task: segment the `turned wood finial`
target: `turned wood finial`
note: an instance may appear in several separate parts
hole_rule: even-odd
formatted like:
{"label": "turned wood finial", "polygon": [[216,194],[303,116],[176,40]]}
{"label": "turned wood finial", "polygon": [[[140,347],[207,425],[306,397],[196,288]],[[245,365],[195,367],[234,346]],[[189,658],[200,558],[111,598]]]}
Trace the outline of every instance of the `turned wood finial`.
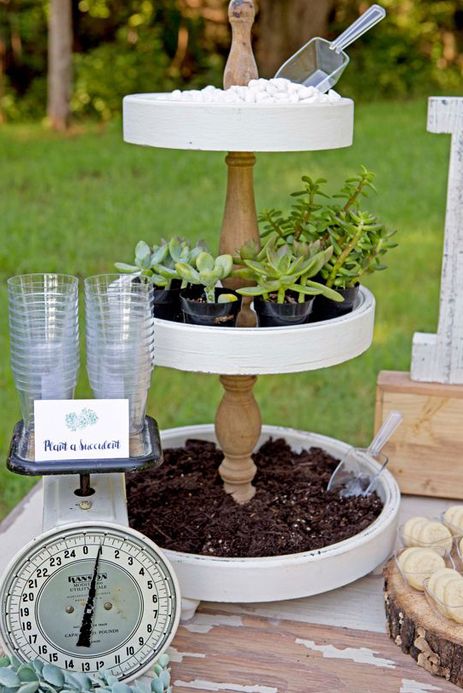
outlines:
{"label": "turned wood finial", "polygon": [[261,420],[259,408],[253,394],[253,387],[256,381],[256,376],[219,376],[224,389],[224,395],[216,414],[215,430],[219,444],[224,454],[224,458],[219,468],[219,472],[224,482],[224,488],[226,492],[231,494],[238,503],[246,503],[255,495],[255,488],[251,483],[257,471],[251,456],[260,436],[261,430]]}
{"label": "turned wood finial", "polygon": [[224,73],[224,88],[226,89],[233,85],[247,85],[250,80],[258,78],[258,72],[251,44],[251,31],[255,15],[255,10],[253,0],[231,0],[228,11],[229,19],[232,29],[232,40],[231,47]]}

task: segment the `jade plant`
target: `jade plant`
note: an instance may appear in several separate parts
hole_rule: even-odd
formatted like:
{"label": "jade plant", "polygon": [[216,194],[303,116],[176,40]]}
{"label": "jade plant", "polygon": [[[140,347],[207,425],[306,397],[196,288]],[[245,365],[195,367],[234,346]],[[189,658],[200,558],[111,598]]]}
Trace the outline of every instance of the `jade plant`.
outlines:
{"label": "jade plant", "polygon": [[277,242],[291,244],[295,241],[312,241],[319,223],[318,216],[324,206],[318,201],[319,197],[328,198],[327,194],[322,190],[322,186],[327,182],[322,178],[314,180],[307,176],[302,176],[303,190],[291,193],[291,197],[297,198],[292,204],[289,211],[286,215],[279,209],[264,210],[258,217],[263,226],[261,233],[262,239],[271,238]]}
{"label": "jade plant", "polygon": [[[210,253],[203,251],[198,254],[194,263],[182,261],[176,263],[175,268],[178,275],[185,283],[202,286],[208,303],[216,303],[215,290],[218,284],[231,275],[233,264],[233,259],[231,255],[226,254],[220,255],[214,258]],[[235,295],[230,293],[223,293],[218,298],[218,302],[222,303],[236,301],[237,299]]]}
{"label": "jade plant", "polygon": [[37,660],[22,664],[16,657],[9,657],[5,656],[0,658],[0,693],[61,693],[90,693],[102,691],[110,691],[114,693],[169,693],[173,692],[169,666],[169,658],[167,654],[163,654],[159,658],[153,669],[151,681],[141,680],[134,685],[130,686],[120,681],[114,676],[108,672],[89,674],[62,670],[54,665]]}
{"label": "jade plant", "polygon": [[291,194],[295,199],[288,214],[276,209],[265,210],[259,217],[263,225],[262,236],[264,240],[270,239],[278,245],[287,244],[291,246],[299,242],[311,243],[318,240],[322,248],[332,248],[332,254],[320,271],[320,276],[326,286],[344,289],[357,285],[364,275],[387,268],[383,263],[383,255],[398,244],[391,240],[396,231],[390,230],[372,213],[361,207],[362,198],[366,197],[371,190],[375,190],[373,182],[375,174],[363,167],[358,174],[345,180],[344,184],[339,192],[330,196],[324,190],[325,179],[314,180],[307,176],[302,177],[303,189]]}
{"label": "jade plant", "polygon": [[308,296],[323,295],[335,301],[342,301],[342,297],[334,290],[312,279],[319,274],[331,257],[333,251],[332,247],[321,249],[319,242],[309,244],[298,242],[292,246],[287,244],[279,245],[273,237],[260,251],[251,245],[240,249],[239,257],[235,258],[245,267],[234,271],[234,276],[255,282],[256,286],[249,286],[238,289],[237,292],[245,296],[262,296],[264,300],[269,301],[274,296],[276,302],[282,304],[290,297],[289,291],[297,295],[297,302],[302,303],[306,301]]}
{"label": "jade plant", "polygon": [[201,252],[206,250],[205,244],[201,241],[192,247],[184,238],[174,237],[167,241],[163,241],[158,245],[151,247],[144,241],[139,241],[136,246],[134,264],[116,262],[115,266],[120,272],[129,273],[135,277],[140,276],[148,277],[156,287],[168,289],[172,287],[172,281],[181,279],[176,270],[176,263],[186,263],[194,266],[197,258]]}

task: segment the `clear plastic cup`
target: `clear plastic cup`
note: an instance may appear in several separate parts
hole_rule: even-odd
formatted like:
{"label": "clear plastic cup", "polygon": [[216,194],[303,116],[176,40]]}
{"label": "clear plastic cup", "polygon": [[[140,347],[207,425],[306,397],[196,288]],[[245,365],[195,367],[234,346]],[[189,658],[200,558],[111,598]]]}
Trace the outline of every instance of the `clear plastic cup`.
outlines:
{"label": "clear plastic cup", "polygon": [[29,390],[24,390],[17,386],[22,416],[25,426],[29,429],[33,428],[34,420],[34,401],[42,399],[61,399],[65,400],[69,399],[73,399],[75,388],[75,384],[70,386],[62,386],[64,387],[53,391],[53,396],[41,397],[41,395]]}
{"label": "clear plastic cup", "polygon": [[79,349],[78,308],[78,279],[72,275],[49,274],[31,274],[12,277],[7,281],[8,291],[11,364],[15,383],[19,393],[22,414],[27,426],[33,424],[33,402],[38,399],[66,399],[72,397],[76,383],[80,358]]}
{"label": "clear plastic cup", "polygon": [[134,282],[130,276],[111,274],[91,277],[85,281],[87,368],[90,383],[96,398],[125,398],[129,399],[130,433],[138,433],[143,429],[145,416],[147,396],[153,368],[154,338],[154,323],[152,311],[153,299],[153,286],[146,281]]}
{"label": "clear plastic cup", "polygon": [[63,368],[52,369],[50,368],[42,370],[38,376],[37,373],[37,369],[33,370],[21,369],[15,366],[12,369],[14,380],[17,385],[21,384],[25,388],[39,387],[46,379],[50,380],[55,379],[61,382],[77,382],[77,368],[70,369],[65,371]]}
{"label": "clear plastic cup", "polygon": [[[401,566],[399,559],[402,554],[409,549],[399,549],[394,555],[397,567],[405,583],[414,589],[421,591],[425,591],[425,581],[428,580],[432,573],[443,568],[455,568],[453,560],[449,551],[446,551],[442,554],[433,549],[432,552],[436,554],[436,561],[440,560],[440,566],[433,566],[433,570],[424,570],[420,571],[407,569],[407,567]],[[426,547],[417,547],[421,549]]]}
{"label": "clear plastic cup", "polygon": [[115,398],[128,399],[129,403],[129,430],[130,436],[139,433],[143,430],[145,421],[148,392],[148,388],[135,393],[128,393],[124,390],[108,390],[103,387],[101,388],[93,388],[95,397],[99,399],[111,399]]}
{"label": "clear plastic cup", "polygon": [[42,335],[33,336],[33,337],[10,335],[10,349],[12,353],[19,353],[23,355],[30,354],[31,358],[37,358],[41,353],[45,355],[54,351],[58,349],[57,345],[59,345],[59,351],[69,351],[72,349],[78,350],[80,346],[78,333],[74,333],[67,339],[62,337],[62,335],[55,335],[53,339],[51,337],[54,335],[49,335],[49,339]]}
{"label": "clear plastic cup", "polygon": [[[398,535],[401,543],[403,547],[413,547],[413,546],[433,549],[442,555],[443,555],[447,552],[452,550],[454,541],[453,536],[444,537],[428,542],[416,539],[411,543],[409,539],[405,536],[404,530],[406,522],[403,525],[399,526]],[[430,516],[429,521],[436,522],[440,522],[439,518],[431,517]]]}
{"label": "clear plastic cup", "polygon": [[72,275],[52,273],[32,273],[30,274],[16,275],[7,279],[8,292],[17,295],[22,295],[28,293],[32,290],[41,289],[44,293],[54,291],[60,293],[74,293],[78,291],[78,278]]}

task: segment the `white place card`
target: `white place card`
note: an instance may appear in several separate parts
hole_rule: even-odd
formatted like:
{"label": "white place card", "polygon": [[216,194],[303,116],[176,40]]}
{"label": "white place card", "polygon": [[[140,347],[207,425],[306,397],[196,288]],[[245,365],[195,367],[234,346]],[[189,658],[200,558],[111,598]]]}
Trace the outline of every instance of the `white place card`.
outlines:
{"label": "white place card", "polygon": [[77,459],[129,458],[129,403],[127,399],[85,399],[83,400],[36,400],[34,404],[35,454],[36,461]]}

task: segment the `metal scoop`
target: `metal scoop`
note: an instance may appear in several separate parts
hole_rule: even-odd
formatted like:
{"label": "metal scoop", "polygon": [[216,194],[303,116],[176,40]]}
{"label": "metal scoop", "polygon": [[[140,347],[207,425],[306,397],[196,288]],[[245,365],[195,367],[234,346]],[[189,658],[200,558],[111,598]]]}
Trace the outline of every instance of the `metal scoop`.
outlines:
{"label": "metal scoop", "polygon": [[[339,490],[340,497],[367,496],[373,493],[377,486],[378,479],[388,463],[388,458],[380,452],[404,418],[399,411],[392,411],[377,433],[370,445],[367,449],[357,448],[351,448],[332,474],[327,487],[327,491],[334,491]],[[365,472],[365,468],[372,456],[381,466],[379,470],[371,476]]]}
{"label": "metal scoop", "polygon": [[305,85],[315,87],[322,92],[326,92],[336,84],[350,60],[344,49],[385,17],[386,13],[385,9],[378,4],[374,4],[344,31],[338,38],[331,42],[319,37],[313,38],[300,49],[281,66],[275,74],[276,78],[285,78],[291,81]]}

